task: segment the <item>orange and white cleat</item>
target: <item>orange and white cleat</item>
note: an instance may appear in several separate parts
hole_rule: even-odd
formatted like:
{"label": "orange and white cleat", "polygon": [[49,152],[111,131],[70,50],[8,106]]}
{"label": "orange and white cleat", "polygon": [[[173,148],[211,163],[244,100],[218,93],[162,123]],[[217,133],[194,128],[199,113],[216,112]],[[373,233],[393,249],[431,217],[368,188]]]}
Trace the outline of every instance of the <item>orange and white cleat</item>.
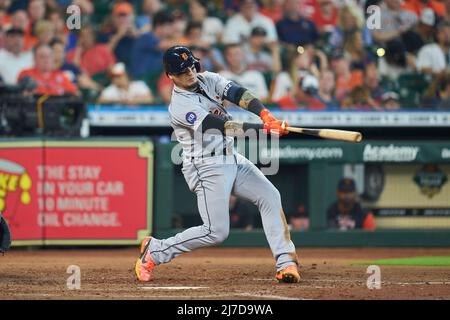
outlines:
{"label": "orange and white cleat", "polygon": [[135,267],[135,271],[137,279],[141,281],[147,282],[151,280],[151,276],[155,267],[156,266],[151,257],[149,247],[152,237],[148,236],[150,237],[145,237],[141,244],[140,251],[141,254],[140,257],[136,262]]}
{"label": "orange and white cleat", "polygon": [[291,265],[277,272],[276,277],[279,283],[299,283],[301,278],[296,265]]}

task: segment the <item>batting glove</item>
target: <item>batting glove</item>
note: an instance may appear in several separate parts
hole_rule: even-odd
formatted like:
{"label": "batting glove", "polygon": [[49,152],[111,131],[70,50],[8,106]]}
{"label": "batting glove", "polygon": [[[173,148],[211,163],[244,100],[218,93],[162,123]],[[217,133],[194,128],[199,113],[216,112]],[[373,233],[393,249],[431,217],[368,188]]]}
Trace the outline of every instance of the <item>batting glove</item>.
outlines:
{"label": "batting glove", "polygon": [[277,136],[281,136],[285,135],[289,133],[285,128],[289,126],[288,125],[285,121],[281,120],[274,120],[276,121],[271,121],[266,123],[265,122],[263,126],[265,133]]}

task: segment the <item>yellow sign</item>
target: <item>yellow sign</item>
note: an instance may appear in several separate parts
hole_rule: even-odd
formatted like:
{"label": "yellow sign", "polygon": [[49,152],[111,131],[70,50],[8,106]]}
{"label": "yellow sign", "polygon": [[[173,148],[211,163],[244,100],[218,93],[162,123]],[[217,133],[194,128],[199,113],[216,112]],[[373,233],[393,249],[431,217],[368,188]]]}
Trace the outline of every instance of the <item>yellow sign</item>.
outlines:
{"label": "yellow sign", "polygon": [[8,192],[14,192],[19,189],[21,190],[20,201],[23,204],[28,205],[31,201],[30,191],[32,184],[30,176],[22,166],[18,164],[4,159],[0,159],[0,212],[4,211],[6,207],[6,199]]}

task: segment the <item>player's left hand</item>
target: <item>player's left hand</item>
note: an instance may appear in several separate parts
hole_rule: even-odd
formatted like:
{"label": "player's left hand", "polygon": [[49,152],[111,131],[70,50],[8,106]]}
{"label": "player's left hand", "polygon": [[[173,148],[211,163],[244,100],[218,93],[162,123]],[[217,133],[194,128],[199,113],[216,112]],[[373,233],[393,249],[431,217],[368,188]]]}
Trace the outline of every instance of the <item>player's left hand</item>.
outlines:
{"label": "player's left hand", "polygon": [[9,250],[11,243],[11,237],[8,224],[7,223],[0,215],[0,253],[3,253]]}
{"label": "player's left hand", "polygon": [[265,123],[264,124],[264,131],[269,134],[277,136],[281,136],[285,135],[289,133],[290,132],[285,129],[289,125],[283,120],[276,120]]}

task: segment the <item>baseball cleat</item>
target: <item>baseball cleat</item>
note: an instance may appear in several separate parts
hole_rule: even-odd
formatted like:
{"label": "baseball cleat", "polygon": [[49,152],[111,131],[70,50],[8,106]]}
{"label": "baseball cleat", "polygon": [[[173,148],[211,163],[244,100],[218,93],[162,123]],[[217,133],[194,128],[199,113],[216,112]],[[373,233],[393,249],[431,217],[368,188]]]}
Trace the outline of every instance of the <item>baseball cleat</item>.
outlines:
{"label": "baseball cleat", "polygon": [[300,280],[300,275],[299,273],[296,265],[291,265],[277,272],[276,277],[279,283],[298,283]]}
{"label": "baseball cleat", "polygon": [[151,280],[151,276],[153,271],[156,266],[151,257],[149,247],[152,237],[148,236],[150,237],[145,237],[141,244],[140,251],[140,258],[136,261],[135,268],[135,273],[138,280],[147,282]]}

